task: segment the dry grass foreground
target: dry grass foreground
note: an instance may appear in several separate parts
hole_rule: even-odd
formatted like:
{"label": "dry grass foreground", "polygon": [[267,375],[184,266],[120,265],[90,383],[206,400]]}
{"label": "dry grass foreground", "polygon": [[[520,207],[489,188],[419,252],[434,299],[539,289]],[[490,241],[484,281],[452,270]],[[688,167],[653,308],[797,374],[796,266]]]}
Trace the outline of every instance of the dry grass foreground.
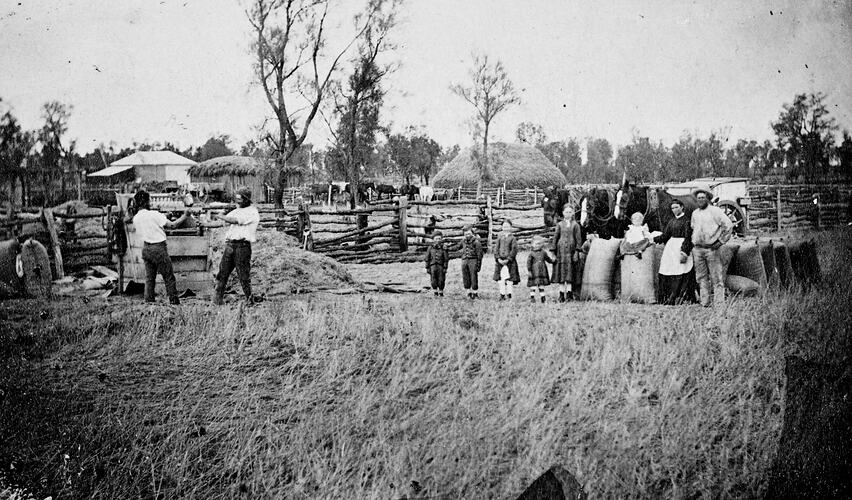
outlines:
{"label": "dry grass foreground", "polygon": [[501,306],[497,301],[470,302],[410,296],[311,297],[269,302],[251,309],[188,304],[177,308],[143,306],[137,302],[64,300],[50,304],[19,301],[0,304],[2,364],[0,371],[0,465],[12,481],[53,497],[136,498],[511,498],[554,462],[565,465],[595,497],[759,497],[766,490],[768,471],[777,448],[784,411],[784,355],[797,354],[815,360],[836,360],[849,352],[852,303],[847,262],[852,252],[852,234],[845,230],[820,235],[825,283],[811,291],[774,292],[758,299],[732,300],[724,314],[700,308],[594,303]]}

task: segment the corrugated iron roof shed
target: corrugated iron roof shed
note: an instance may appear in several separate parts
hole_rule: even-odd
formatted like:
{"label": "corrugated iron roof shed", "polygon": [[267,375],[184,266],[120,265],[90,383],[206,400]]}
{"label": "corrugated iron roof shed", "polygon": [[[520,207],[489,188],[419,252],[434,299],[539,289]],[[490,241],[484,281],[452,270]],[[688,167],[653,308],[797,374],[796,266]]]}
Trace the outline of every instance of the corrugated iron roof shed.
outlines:
{"label": "corrugated iron roof shed", "polygon": [[111,163],[111,166],[132,166],[175,165],[194,166],[197,162],[181,156],[171,151],[140,151]]}

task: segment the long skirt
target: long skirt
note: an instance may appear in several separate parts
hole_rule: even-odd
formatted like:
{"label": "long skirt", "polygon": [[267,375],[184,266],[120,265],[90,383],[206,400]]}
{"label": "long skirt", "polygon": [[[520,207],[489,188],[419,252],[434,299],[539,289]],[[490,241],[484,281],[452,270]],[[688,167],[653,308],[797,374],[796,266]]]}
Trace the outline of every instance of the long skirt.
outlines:
{"label": "long skirt", "polygon": [[694,269],[688,272],[680,275],[659,275],[658,303],[666,305],[677,305],[685,303],[696,303],[695,293],[696,289],[696,283]]}

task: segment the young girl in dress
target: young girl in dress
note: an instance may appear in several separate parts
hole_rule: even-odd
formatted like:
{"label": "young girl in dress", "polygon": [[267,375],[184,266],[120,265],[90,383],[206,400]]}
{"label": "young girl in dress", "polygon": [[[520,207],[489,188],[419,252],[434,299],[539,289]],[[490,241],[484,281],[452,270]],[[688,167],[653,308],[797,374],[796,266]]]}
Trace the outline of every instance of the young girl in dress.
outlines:
{"label": "young girl in dress", "polygon": [[509,219],[505,219],[501,227],[501,231],[494,248],[495,264],[495,268],[493,279],[498,282],[500,294],[500,302],[512,298],[513,286],[518,284],[520,280],[516,258],[518,250],[518,246],[514,233],[514,228],[512,223]]}
{"label": "young girl in dress", "polygon": [[540,237],[536,236],[533,240],[532,245],[532,250],[529,255],[527,260],[528,280],[527,285],[530,290],[530,299],[531,303],[536,303],[536,296],[540,297],[541,304],[546,302],[544,290],[550,283],[547,265],[548,262],[552,263],[556,260],[544,249],[544,240]]}
{"label": "young girl in dress", "polygon": [[578,252],[583,242],[581,238],[581,232],[579,224],[574,220],[574,207],[566,204],[563,209],[563,219],[556,225],[553,240],[553,247],[556,255],[552,273],[551,282],[559,284],[559,302],[564,302],[573,299],[573,285],[575,268],[579,257]]}

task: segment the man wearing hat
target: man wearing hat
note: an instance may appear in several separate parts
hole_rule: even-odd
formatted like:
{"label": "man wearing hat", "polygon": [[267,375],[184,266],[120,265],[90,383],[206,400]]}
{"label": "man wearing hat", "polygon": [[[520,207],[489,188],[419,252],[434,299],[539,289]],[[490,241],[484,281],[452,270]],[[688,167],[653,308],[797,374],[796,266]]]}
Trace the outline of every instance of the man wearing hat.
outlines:
{"label": "man wearing hat", "polygon": [[721,209],[710,204],[714,194],[706,189],[700,188],[693,191],[697,201],[698,207],[693,212],[691,218],[693,248],[692,253],[694,262],[696,277],[699,287],[701,304],[706,307],[710,306],[711,285],[714,302],[717,306],[724,305],[725,286],[724,282],[725,274],[719,249],[730,239],[733,229],[733,223]]}
{"label": "man wearing hat", "polygon": [[[228,227],[225,237],[226,244],[220,265],[214,299],[214,304],[222,304],[225,290],[231,272],[236,268],[246,299],[250,304],[252,300],[252,292],[250,275],[252,250],[251,244],[255,242],[257,229],[260,219],[259,213],[256,207],[252,205],[251,192],[247,187],[241,187],[236,191],[235,198],[238,207],[224,216],[218,216]],[[217,217],[214,213],[213,218]]]}

